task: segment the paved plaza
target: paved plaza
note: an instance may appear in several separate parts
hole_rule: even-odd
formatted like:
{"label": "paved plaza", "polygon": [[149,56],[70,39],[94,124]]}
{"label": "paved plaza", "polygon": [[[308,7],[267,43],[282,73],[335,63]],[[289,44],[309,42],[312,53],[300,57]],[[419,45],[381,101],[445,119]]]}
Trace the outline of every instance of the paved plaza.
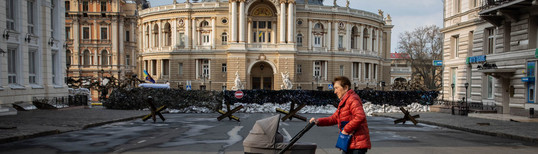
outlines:
{"label": "paved plaza", "polygon": [[[72,126],[66,133],[45,136],[0,144],[1,153],[139,153],[180,153],[184,154],[199,153],[243,153],[242,140],[246,137],[256,121],[277,114],[275,113],[239,113],[235,115],[241,118],[241,122],[231,121],[227,119],[220,122],[215,118],[219,115],[215,113],[199,114],[164,114],[166,121],[153,123],[148,121],[144,122],[139,119],[117,122],[81,130],[87,126],[73,126],[77,125],[94,124],[99,120],[89,120],[109,117],[113,119],[120,120],[130,116],[139,117],[149,111],[121,111],[101,109],[76,109],[64,111],[38,111],[20,112],[18,116],[26,114],[43,114],[40,125],[61,128],[55,124],[54,120],[45,117],[54,115],[54,119],[69,119],[61,125]],[[381,117],[368,117],[372,146],[370,153],[503,153],[533,153],[538,150],[538,146],[534,143],[525,141],[472,133],[432,125],[422,124],[415,126],[409,123],[393,125],[393,118]],[[336,127],[319,127],[315,126],[298,141],[316,143],[318,147],[316,153],[322,153],[336,154],[340,152],[334,147],[338,131]],[[279,130],[288,140],[306,126],[306,122],[295,119],[291,121],[281,122]],[[46,112],[56,112],[64,114],[81,113],[77,115],[70,115],[63,118]],[[327,114],[302,114],[307,117],[321,117],[328,116]],[[37,122],[39,115],[32,120],[26,120],[25,123]],[[85,114],[95,112],[100,113],[94,117]],[[8,115],[0,118],[0,120],[11,119]],[[424,116],[438,113],[419,113]],[[5,137],[6,130],[1,130],[1,135]],[[17,127],[14,131],[25,127]],[[393,116],[399,116],[395,112]],[[446,114],[442,114],[446,116],[453,116]],[[106,121],[102,119],[102,124]],[[463,118],[468,117],[456,116]]]}

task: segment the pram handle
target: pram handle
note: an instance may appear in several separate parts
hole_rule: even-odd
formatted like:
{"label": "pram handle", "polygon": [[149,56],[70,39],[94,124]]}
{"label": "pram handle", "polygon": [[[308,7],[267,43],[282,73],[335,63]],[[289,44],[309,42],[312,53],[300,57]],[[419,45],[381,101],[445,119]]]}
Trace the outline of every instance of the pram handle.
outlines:
{"label": "pram handle", "polygon": [[282,154],[287,150],[296,142],[310,129],[315,125],[315,122],[312,122],[305,126],[305,128],[304,128],[290,140],[289,144],[283,149],[278,153],[281,154]]}

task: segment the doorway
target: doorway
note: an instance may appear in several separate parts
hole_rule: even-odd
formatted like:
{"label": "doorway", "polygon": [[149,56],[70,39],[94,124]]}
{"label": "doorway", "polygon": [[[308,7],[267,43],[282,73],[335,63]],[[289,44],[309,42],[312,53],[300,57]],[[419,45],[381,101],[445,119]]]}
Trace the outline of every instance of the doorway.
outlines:
{"label": "doorway", "polygon": [[251,69],[251,89],[255,89],[272,90],[274,89],[273,84],[274,76],[272,67],[266,62],[261,61],[261,62],[256,63]]}

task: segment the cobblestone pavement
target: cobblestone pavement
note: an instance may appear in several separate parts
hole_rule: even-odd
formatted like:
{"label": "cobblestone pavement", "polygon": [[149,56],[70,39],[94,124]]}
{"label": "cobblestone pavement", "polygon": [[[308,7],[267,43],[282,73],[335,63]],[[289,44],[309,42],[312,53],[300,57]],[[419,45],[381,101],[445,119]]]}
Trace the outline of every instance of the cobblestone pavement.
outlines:
{"label": "cobblestone pavement", "polygon": [[131,120],[140,117],[149,112],[149,111],[117,110],[109,110],[101,108],[74,108],[58,110],[41,110],[19,111],[17,115],[4,116],[0,116],[0,139],[0,143],[10,142],[18,140],[59,133],[79,130],[91,127],[120,121]]}
{"label": "cobblestone pavement", "polygon": [[[480,118],[448,114],[444,113],[430,112],[426,112],[422,113],[411,113],[411,115],[419,114],[421,116],[417,120],[418,122],[433,125],[471,132],[481,134],[502,137],[513,139],[521,140],[531,142],[538,143],[538,123],[534,122],[527,122],[507,121],[501,120]],[[375,116],[379,116],[395,118],[402,118],[404,114],[400,113],[376,113]]]}

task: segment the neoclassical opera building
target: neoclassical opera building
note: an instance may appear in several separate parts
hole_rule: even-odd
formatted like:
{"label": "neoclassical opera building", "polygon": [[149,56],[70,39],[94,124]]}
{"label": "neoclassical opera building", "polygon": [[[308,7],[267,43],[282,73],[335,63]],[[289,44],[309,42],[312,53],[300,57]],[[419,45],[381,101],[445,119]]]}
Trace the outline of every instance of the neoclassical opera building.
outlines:
{"label": "neoclassical opera building", "polygon": [[225,89],[229,90],[234,88],[238,79],[242,82],[242,89],[260,89],[279,90],[284,88],[283,81],[289,79],[293,85],[292,89],[317,89],[328,90],[334,77],[343,75],[350,78],[354,87],[361,89],[366,87],[379,88],[380,82],[390,83],[390,48],[392,24],[389,15],[384,17],[382,11],[374,13],[342,6],[323,6],[323,0],[207,0],[193,2],[188,0],[184,3],[176,3],[169,5],[148,8],[140,11],[138,25],[139,44],[138,69],[140,77],[145,69],[159,84],[169,82],[172,87],[219,90]]}

